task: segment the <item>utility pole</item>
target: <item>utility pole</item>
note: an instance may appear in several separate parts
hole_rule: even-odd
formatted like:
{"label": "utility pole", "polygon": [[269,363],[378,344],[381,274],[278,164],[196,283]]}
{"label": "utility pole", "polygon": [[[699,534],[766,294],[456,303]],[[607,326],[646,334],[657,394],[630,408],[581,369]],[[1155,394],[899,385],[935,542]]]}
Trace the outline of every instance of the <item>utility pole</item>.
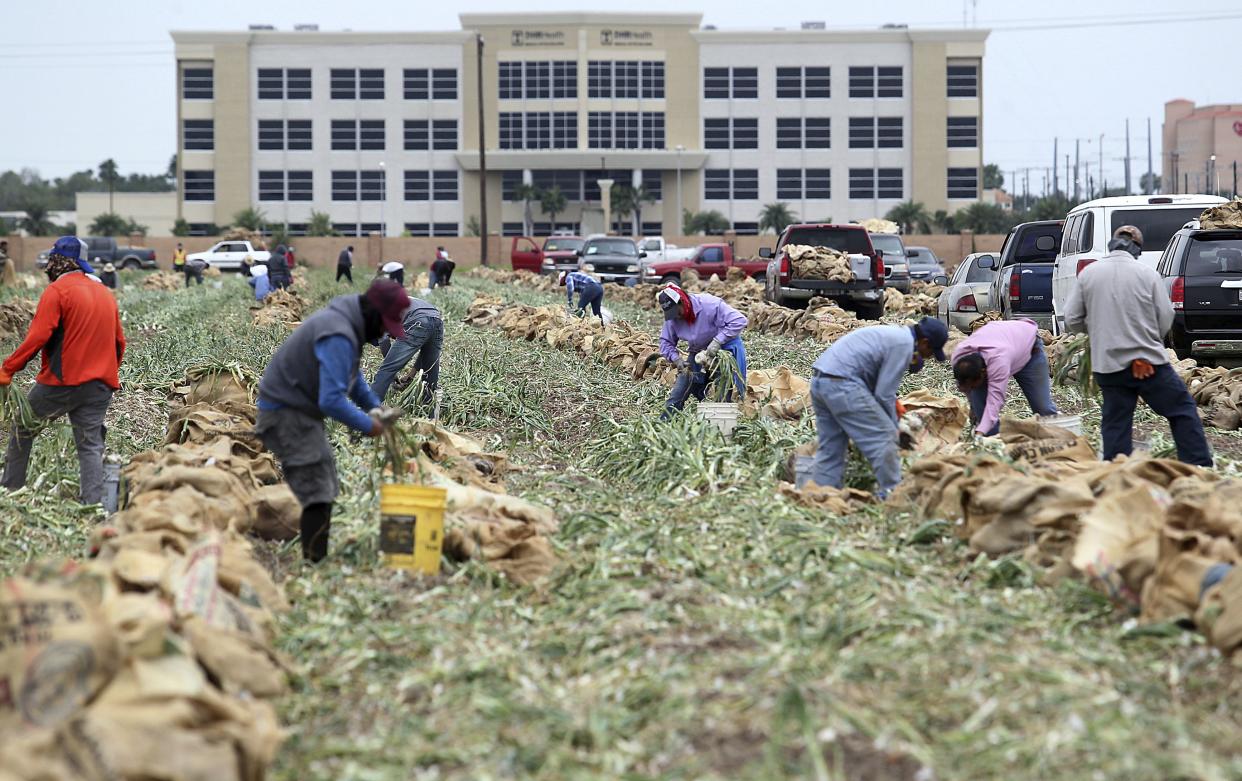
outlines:
{"label": "utility pole", "polygon": [[488,249],[489,239],[487,208],[487,174],[486,157],[483,62],[484,40],[482,34],[476,34],[476,89],[479,157],[480,163],[480,222],[481,246],[480,263],[485,267],[489,265]]}
{"label": "utility pole", "polygon": [[1144,189],[1144,194],[1151,194],[1154,190],[1154,179],[1152,149],[1151,122],[1150,116],[1147,120],[1147,155],[1148,159],[1147,174],[1147,185]]}
{"label": "utility pole", "polygon": [[1074,167],[1073,186],[1074,200],[1078,202],[1080,194],[1080,139],[1075,138],[1075,144]]}
{"label": "utility pole", "polygon": [[1059,190],[1058,174],[1059,168],[1058,139],[1054,136],[1054,150],[1051,171],[1052,169],[1052,194],[1056,195]]}
{"label": "utility pole", "polygon": [[1129,196],[1132,192],[1131,185],[1131,165],[1130,130],[1129,121],[1127,117],[1125,124],[1126,128],[1126,140],[1124,168],[1125,188],[1125,194]]}
{"label": "utility pole", "polygon": [[1099,173],[1098,180],[1101,184],[1104,182],[1103,163],[1103,147],[1104,135],[1102,132],[1099,137],[1099,148],[1098,152],[1099,162]]}
{"label": "utility pole", "polygon": [[1238,166],[1236,159],[1232,164],[1233,180],[1232,192],[1235,199],[1238,197],[1238,176],[1237,178]]}
{"label": "utility pole", "polygon": [[1070,156],[1066,152],[1065,159],[1065,166],[1066,194],[1067,200],[1070,194],[1070,165],[1069,160]]}

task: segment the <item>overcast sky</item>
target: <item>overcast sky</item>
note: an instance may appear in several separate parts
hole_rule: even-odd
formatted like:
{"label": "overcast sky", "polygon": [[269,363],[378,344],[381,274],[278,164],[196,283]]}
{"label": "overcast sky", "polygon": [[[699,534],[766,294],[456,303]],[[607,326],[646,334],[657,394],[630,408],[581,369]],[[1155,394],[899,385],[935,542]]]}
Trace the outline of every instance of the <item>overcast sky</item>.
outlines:
{"label": "overcast sky", "polygon": [[[3,16],[4,44],[0,46],[0,89],[7,110],[0,120],[0,170],[31,167],[46,176],[63,175],[113,157],[123,173],[163,171],[175,147],[174,59],[169,29],[237,30],[258,22],[289,30],[294,23],[317,22],[323,30],[459,30],[458,13],[465,11],[624,10],[697,11],[719,28],[797,27],[802,20],[825,20],[829,27],[865,28],[891,22],[918,27],[962,26],[963,0],[886,0],[872,4],[795,0],[769,4],[747,0],[631,0],[617,5],[547,0],[475,2],[468,0],[371,0],[351,3],[280,0],[79,0],[7,1]],[[1242,2],[1211,3],[1161,2],[1154,0],[1042,0],[1039,4],[1006,0],[977,0],[977,25],[992,29],[985,59],[984,158],[1008,171],[1031,166],[1031,190],[1042,189],[1045,169],[1051,164],[1053,136],[1062,138],[1061,152],[1073,152],[1073,138],[1083,138],[1082,155],[1098,167],[1100,133],[1104,134],[1104,170],[1109,184],[1120,183],[1126,118],[1131,120],[1134,185],[1146,167],[1146,121],[1151,118],[1156,171],[1160,168],[1160,131],[1164,102],[1180,96],[1200,103],[1242,103],[1235,50],[1242,38]]]}

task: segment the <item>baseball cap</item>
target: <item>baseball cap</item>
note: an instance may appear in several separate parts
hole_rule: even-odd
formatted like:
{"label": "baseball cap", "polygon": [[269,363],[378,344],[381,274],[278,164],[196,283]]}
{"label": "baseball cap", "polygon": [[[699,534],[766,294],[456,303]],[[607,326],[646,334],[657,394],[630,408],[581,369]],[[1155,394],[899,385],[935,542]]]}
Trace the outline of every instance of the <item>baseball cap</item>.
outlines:
{"label": "baseball cap", "polygon": [[82,256],[83,242],[75,236],[63,236],[57,239],[48,255],[60,255],[69,259],[76,261],[80,269],[89,274],[94,273],[94,269]]}
{"label": "baseball cap", "polygon": [[678,291],[669,288],[665,288],[658,293],[657,300],[666,321],[674,319],[677,315],[681,300]]}
{"label": "baseball cap", "polygon": [[391,279],[378,279],[372,282],[365,295],[368,302],[380,312],[384,328],[392,338],[397,339],[404,337],[403,315],[411,304],[409,295],[401,285]]}
{"label": "baseball cap", "polygon": [[919,336],[928,340],[936,360],[940,362],[945,362],[944,347],[948,340],[948,329],[940,320],[930,317],[924,317],[915,325]]}
{"label": "baseball cap", "polygon": [[1141,247],[1143,244],[1143,235],[1141,231],[1138,227],[1131,225],[1123,225],[1114,230],[1113,238],[1128,238]]}

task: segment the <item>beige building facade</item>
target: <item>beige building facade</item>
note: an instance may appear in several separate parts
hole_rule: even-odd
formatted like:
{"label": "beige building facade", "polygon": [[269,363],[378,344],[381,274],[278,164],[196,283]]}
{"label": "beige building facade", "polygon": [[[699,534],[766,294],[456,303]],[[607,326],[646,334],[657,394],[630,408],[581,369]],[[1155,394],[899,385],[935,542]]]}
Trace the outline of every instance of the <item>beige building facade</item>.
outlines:
{"label": "beige building facade", "polygon": [[[460,32],[383,33],[256,30],[244,32],[175,32],[178,88],[179,215],[198,233],[230,222],[238,211],[253,205],[297,235],[325,218],[342,234],[454,236],[481,230],[484,184],[488,233],[536,232],[610,230],[680,234],[682,212],[717,211],[739,234],[755,233],[763,206],[780,202],[804,220],[850,220],[882,214],[899,202],[914,198],[930,210],[953,210],[979,198],[982,166],[982,67],[986,30],[921,31],[898,28],[845,32],[811,26],[793,30],[718,30],[703,26],[700,14],[564,13],[462,14]],[[626,188],[609,226],[605,226],[600,180]],[[522,197],[557,188],[566,202],[555,214]]]}
{"label": "beige building facade", "polygon": [[1237,192],[1237,168],[1242,159],[1242,104],[1222,104],[1197,107],[1191,100],[1177,99],[1166,103],[1163,133],[1162,191],[1172,193],[1214,193],[1228,196]]}

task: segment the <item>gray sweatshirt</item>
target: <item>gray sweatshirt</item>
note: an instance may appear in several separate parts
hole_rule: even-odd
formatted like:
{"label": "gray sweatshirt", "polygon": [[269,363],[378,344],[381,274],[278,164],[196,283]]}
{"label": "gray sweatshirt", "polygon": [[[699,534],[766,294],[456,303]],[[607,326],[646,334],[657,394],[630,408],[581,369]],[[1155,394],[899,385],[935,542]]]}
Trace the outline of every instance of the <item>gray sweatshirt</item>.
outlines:
{"label": "gray sweatshirt", "polygon": [[877,401],[893,422],[897,424],[896,407],[897,394],[902,379],[909,369],[915,351],[915,341],[912,327],[903,325],[878,325],[861,328],[850,332],[832,344],[813,364],[813,368],[824,374],[841,378],[856,379],[872,392]]}
{"label": "gray sweatshirt", "polygon": [[1066,302],[1065,325],[1070,332],[1090,334],[1092,372],[1108,374],[1128,369],[1133,360],[1144,359],[1154,365],[1168,364],[1163,338],[1173,324],[1174,313],[1168,293],[1159,274],[1123,250],[1114,250],[1082,271]]}

